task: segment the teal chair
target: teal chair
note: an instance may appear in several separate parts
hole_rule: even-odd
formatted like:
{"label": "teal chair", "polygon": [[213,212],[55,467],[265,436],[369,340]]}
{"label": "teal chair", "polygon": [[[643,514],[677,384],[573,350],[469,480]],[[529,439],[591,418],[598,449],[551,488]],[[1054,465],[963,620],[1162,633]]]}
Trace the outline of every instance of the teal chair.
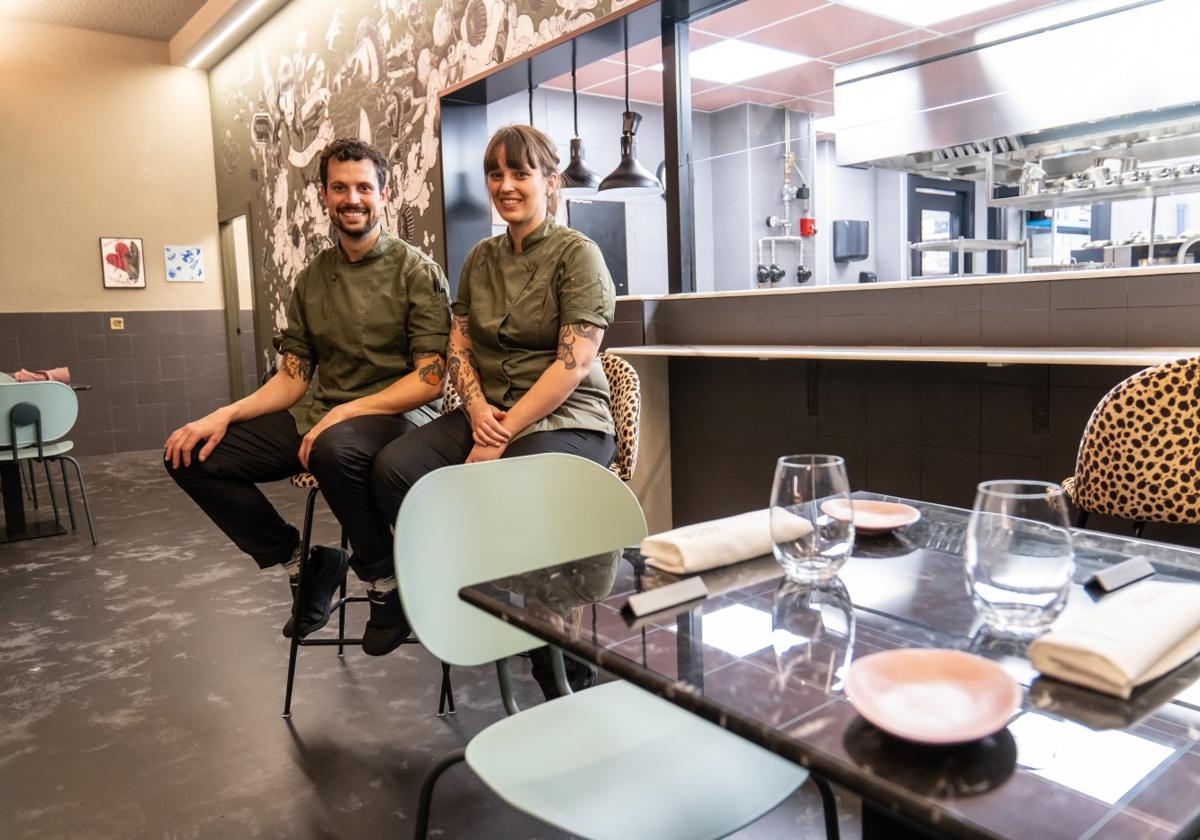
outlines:
{"label": "teal chair", "polygon": [[71,526],[75,529],[75,519],[65,463],[69,461],[74,467],[79,485],[92,543],[97,544],[94,525],[81,468],[77,460],[68,454],[73,448],[72,441],[63,439],[73,427],[78,415],[78,401],[75,393],[67,384],[51,381],[30,382],[0,382],[0,462],[40,461],[44,466],[56,523],[59,515],[49,465],[52,460],[59,463]]}
{"label": "teal chair", "polygon": [[[565,454],[543,454],[440,469],[418,480],[405,498],[394,530],[397,576],[405,610],[424,646],[437,658],[454,666],[496,665],[508,716],[475,736],[467,746],[441,759],[426,777],[420,793],[415,837],[426,837],[434,784],[445,770],[462,760],[507,803],[567,832],[595,840],[714,838],[725,836],[771,810],[810,777],[808,771],[628,683],[614,681],[572,695],[566,684],[561,651],[554,649],[553,665],[562,697],[519,713],[512,698],[505,658],[541,645],[541,641],[459,600],[462,586],[539,569],[637,544],[646,534],[645,518],[634,495],[613,473],[585,459]],[[824,787],[827,831],[831,823]]]}

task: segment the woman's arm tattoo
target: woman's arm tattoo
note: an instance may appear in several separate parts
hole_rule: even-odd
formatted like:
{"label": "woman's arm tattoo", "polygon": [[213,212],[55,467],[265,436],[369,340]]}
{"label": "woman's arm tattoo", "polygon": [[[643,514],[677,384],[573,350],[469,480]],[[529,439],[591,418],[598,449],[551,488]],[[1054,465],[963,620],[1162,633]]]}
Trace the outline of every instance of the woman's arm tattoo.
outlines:
{"label": "woman's arm tattoo", "polygon": [[466,405],[470,406],[482,397],[478,381],[477,364],[473,352],[468,349],[451,350],[448,362],[448,371],[451,383]]}
{"label": "woman's arm tattoo", "polygon": [[289,377],[293,379],[300,379],[306,382],[310,382],[312,378],[314,370],[314,366],[311,360],[303,359],[292,354],[285,352],[282,356],[280,363],[280,369]]}
{"label": "woman's arm tattoo", "polygon": [[581,322],[564,326],[560,329],[558,349],[556,358],[561,361],[568,370],[572,370],[578,366],[578,362],[575,356],[575,343],[577,339],[583,339],[597,346],[599,345],[601,332],[599,328],[589,323]]}

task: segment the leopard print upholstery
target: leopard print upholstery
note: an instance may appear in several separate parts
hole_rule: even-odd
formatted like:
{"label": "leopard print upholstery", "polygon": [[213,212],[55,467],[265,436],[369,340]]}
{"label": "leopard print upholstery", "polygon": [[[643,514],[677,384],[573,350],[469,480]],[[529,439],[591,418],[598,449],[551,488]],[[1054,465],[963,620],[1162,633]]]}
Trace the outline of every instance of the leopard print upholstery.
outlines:
{"label": "leopard print upholstery", "polygon": [[448,375],[445,380],[444,391],[442,399],[442,406],[441,410],[443,415],[448,415],[462,406],[462,399],[451,383]]}
{"label": "leopard print upholstery", "polygon": [[314,489],[319,487],[319,483],[315,476],[311,473],[306,471],[291,476],[290,481],[293,487],[300,489]]}
{"label": "leopard print upholstery", "polygon": [[1063,489],[1080,510],[1129,520],[1197,524],[1200,520],[1200,357],[1176,360],[1143,370],[1118,384],[1100,401],[1087,424],[1081,439],[1074,476],[1063,481]]}
{"label": "leopard print upholstery", "polygon": [[609,469],[625,482],[632,478],[637,461],[640,414],[640,382],[634,367],[626,360],[610,353],[600,353],[599,357],[610,388],[610,408],[616,428],[616,450]]}

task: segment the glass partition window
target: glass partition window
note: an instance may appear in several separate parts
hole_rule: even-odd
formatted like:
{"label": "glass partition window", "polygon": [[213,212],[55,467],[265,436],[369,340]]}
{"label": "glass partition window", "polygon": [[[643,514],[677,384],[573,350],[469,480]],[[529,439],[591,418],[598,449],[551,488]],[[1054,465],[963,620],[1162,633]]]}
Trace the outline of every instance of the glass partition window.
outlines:
{"label": "glass partition window", "polygon": [[[600,246],[620,295],[663,294],[667,292],[668,243],[665,198],[661,195],[613,198],[601,191],[585,197],[570,197],[560,209],[560,221],[586,234]],[[622,115],[625,109],[625,68],[623,51],[576,68],[579,132],[588,165],[601,179],[613,171],[621,159]],[[638,162],[652,173],[658,171],[665,158],[660,38],[629,46],[629,107],[642,117],[636,133]],[[569,73],[542,84],[534,92],[534,125],[548,132],[556,144],[563,167],[570,161],[570,143],[574,133],[574,113]],[[489,130],[509,122],[528,121],[528,95],[523,93],[489,106]]]}

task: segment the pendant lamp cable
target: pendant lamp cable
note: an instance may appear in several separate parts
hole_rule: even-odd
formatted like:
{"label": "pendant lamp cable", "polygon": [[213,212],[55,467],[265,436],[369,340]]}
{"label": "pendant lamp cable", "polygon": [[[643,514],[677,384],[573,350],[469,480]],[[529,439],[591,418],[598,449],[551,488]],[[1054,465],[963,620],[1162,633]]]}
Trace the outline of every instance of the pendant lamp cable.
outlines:
{"label": "pendant lamp cable", "polygon": [[529,120],[529,125],[533,127],[534,121],[534,100],[533,96],[534,92],[532,68],[532,59],[527,64],[528,96]]}
{"label": "pendant lamp cable", "polygon": [[573,106],[574,134],[575,138],[579,136],[578,119],[578,100],[576,84],[576,41],[572,38],[571,45],[571,53],[572,61],[571,65],[572,91]]}
{"label": "pendant lamp cable", "polygon": [[628,27],[628,16],[622,17],[623,29],[624,55],[625,69],[625,111],[630,111],[630,89]]}

